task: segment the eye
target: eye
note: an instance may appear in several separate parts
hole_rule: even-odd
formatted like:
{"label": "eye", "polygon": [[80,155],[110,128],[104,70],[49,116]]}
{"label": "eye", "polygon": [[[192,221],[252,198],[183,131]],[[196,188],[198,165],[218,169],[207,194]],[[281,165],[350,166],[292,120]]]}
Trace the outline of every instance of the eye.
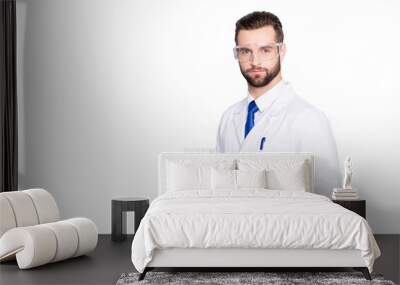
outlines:
{"label": "eye", "polygon": [[267,46],[259,48],[261,49],[261,52],[266,54],[271,53],[273,52],[273,48],[269,46]]}
{"label": "eye", "polygon": [[239,54],[243,55],[247,55],[248,54],[252,52],[248,49],[246,48],[245,48],[239,48]]}

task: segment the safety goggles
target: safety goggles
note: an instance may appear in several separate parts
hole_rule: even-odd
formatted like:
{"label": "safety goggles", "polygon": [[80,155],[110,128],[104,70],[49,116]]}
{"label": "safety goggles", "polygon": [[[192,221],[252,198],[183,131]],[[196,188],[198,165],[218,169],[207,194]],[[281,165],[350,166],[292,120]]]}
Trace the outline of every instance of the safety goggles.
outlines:
{"label": "safety goggles", "polygon": [[249,62],[254,60],[255,54],[252,47],[256,49],[256,56],[259,61],[263,62],[268,61],[274,59],[279,55],[280,48],[284,43],[258,43],[250,45],[235,46],[233,49],[235,59],[241,62]]}

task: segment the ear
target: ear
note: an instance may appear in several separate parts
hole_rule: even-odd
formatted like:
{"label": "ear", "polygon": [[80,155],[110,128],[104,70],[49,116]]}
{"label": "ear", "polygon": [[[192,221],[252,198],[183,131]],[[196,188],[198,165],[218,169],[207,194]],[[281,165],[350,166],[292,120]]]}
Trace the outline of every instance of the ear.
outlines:
{"label": "ear", "polygon": [[282,63],[286,54],[286,52],[287,48],[285,43],[283,43],[280,48],[280,59],[281,63]]}

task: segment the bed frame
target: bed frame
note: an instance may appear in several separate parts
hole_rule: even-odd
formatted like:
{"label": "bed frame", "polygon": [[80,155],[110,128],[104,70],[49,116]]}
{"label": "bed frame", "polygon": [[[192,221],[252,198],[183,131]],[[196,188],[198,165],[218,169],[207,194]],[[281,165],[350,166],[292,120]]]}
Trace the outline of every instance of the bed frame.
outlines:
{"label": "bed frame", "polygon": [[[223,268],[230,271],[262,271],[281,268],[284,268],[288,270],[293,269],[305,268],[309,269],[324,268],[328,269],[349,267],[362,272],[367,281],[372,279],[359,250],[301,249],[266,249],[244,248],[169,248],[167,249],[156,249],[153,258],[144,270],[139,276],[138,280],[143,280],[147,272],[156,269],[167,268],[202,269],[208,271],[212,271]],[[271,159],[303,159],[308,163],[309,171],[310,192],[314,192],[314,159],[312,153],[270,153],[266,152],[260,153],[162,153],[159,155],[158,168],[159,177],[158,178],[158,193],[161,194],[165,192],[166,181],[167,177],[166,173],[167,161],[177,159],[222,159],[256,158]]]}
{"label": "bed frame", "polygon": [[359,250],[338,250],[316,249],[244,249],[233,248],[219,249],[212,248],[208,249],[188,248],[171,248],[161,250],[159,249],[155,250],[152,261],[148,264],[143,273],[138,276],[141,281],[145,276],[146,272],[159,268],[171,268],[200,269],[208,271],[212,271],[223,268],[235,271],[254,271],[255,268],[259,271],[269,271],[272,269],[284,269],[288,271],[291,269],[302,268],[317,269],[349,268],[349,267],[362,272],[367,281],[372,279]]}

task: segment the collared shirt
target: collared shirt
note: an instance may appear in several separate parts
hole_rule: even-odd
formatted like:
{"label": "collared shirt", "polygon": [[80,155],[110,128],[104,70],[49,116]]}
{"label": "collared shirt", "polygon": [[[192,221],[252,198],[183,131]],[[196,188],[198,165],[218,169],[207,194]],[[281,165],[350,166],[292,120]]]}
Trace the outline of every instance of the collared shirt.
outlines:
{"label": "collared shirt", "polygon": [[282,89],[282,85],[284,85],[285,80],[281,80],[274,86],[256,99],[253,98],[249,92],[247,96],[247,101],[248,105],[251,101],[255,100],[255,102],[259,110],[254,114],[254,123],[256,124],[259,119],[266,114],[268,110],[276,99],[280,96]]}

